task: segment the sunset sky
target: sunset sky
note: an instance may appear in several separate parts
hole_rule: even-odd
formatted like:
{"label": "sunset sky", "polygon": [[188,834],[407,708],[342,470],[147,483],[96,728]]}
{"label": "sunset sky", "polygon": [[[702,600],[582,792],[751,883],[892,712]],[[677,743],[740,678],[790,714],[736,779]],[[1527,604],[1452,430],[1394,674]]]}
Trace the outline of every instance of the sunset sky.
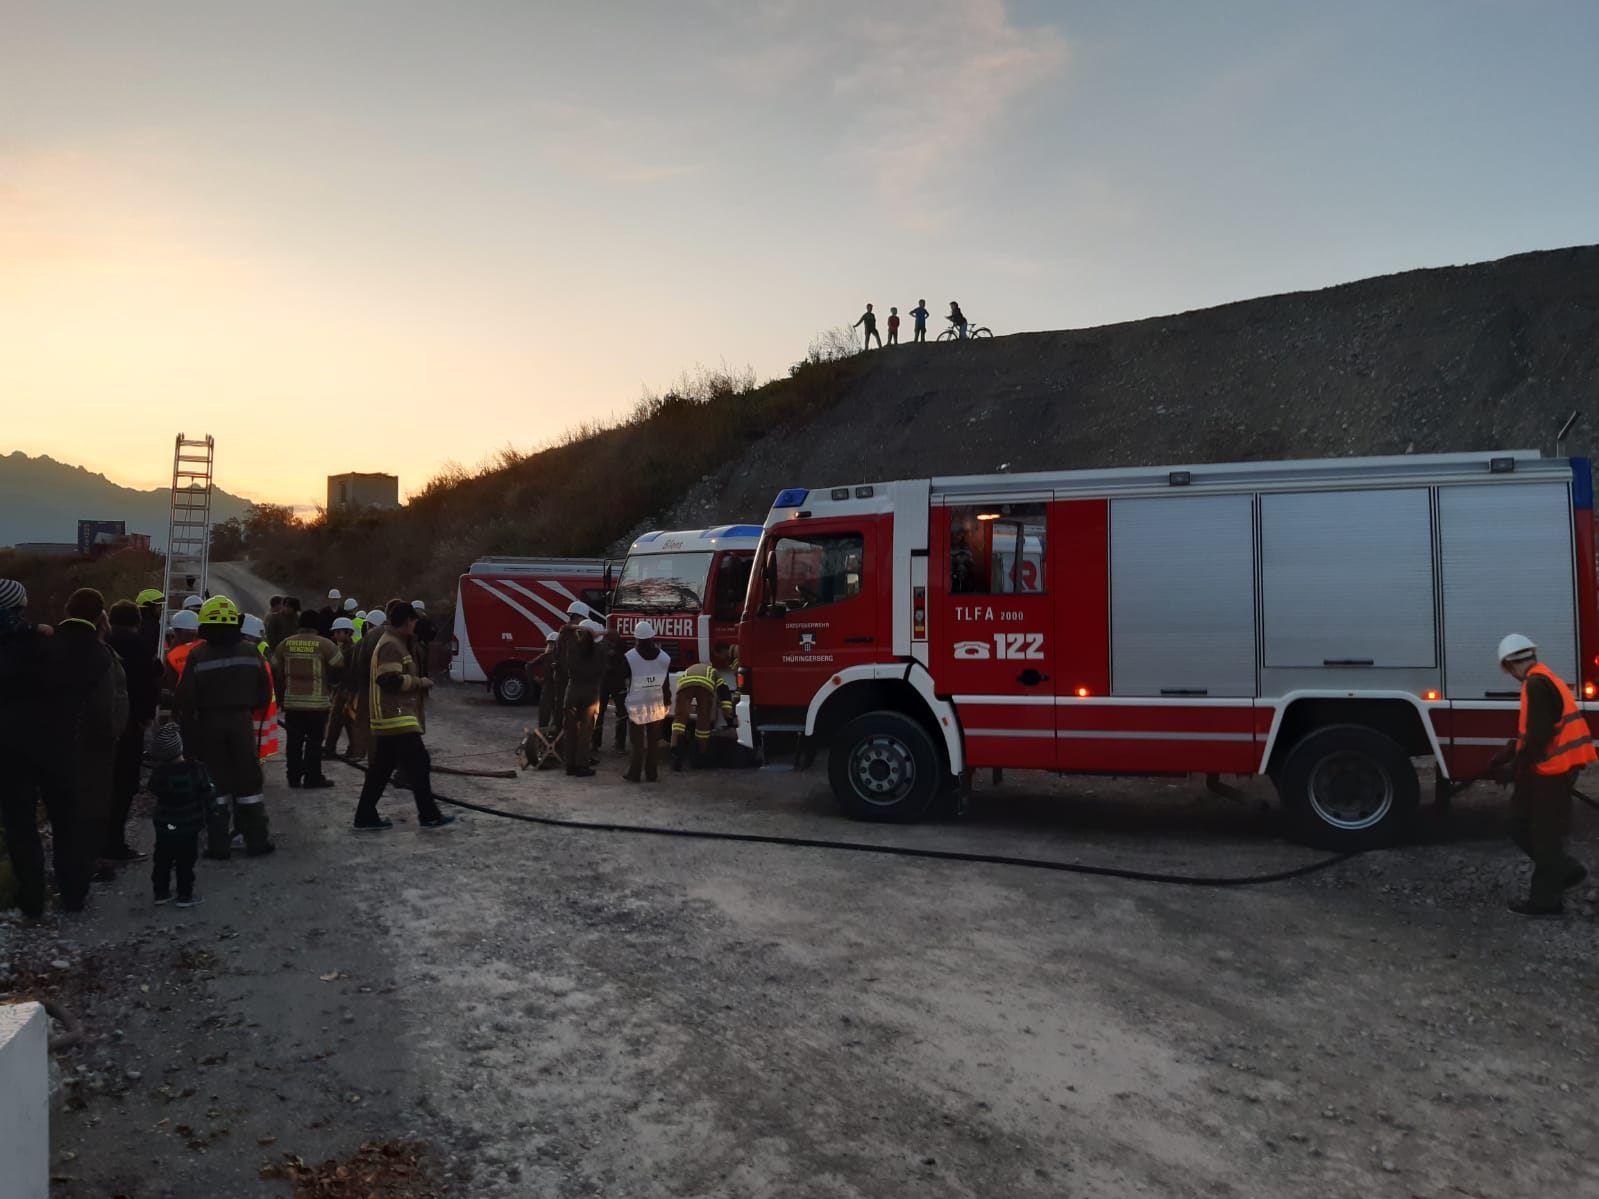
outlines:
{"label": "sunset sky", "polygon": [[0,3],[0,451],[42,452],[144,487],[165,482],[176,432],[217,436],[220,485],[254,497],[304,505],[321,499],[328,472],[391,470],[413,491],[448,458],[471,465],[504,444],[537,445],[577,422],[608,418],[702,362],[780,375],[820,330],[854,321],[865,303],[945,309],[950,298],[997,333],[1098,324],[1395,271],[1599,240],[1599,4],[1589,0],[1261,0],[1085,2],[740,0],[546,2]]}

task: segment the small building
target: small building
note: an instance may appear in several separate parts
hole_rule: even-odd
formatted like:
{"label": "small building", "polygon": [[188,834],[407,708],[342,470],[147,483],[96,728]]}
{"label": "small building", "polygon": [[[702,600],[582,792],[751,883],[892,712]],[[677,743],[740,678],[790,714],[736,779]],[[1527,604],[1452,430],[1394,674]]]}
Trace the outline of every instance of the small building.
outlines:
{"label": "small building", "polygon": [[348,473],[327,477],[327,510],[352,507],[399,508],[398,476],[382,473]]}

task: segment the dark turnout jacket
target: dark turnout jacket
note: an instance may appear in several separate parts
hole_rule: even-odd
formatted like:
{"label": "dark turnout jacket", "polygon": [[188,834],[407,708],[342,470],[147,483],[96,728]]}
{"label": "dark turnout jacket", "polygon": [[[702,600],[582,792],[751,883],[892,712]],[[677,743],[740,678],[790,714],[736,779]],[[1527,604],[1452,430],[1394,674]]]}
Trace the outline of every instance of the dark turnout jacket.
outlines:
{"label": "dark turnout jacket", "polygon": [[273,688],[266,664],[255,644],[242,639],[237,632],[206,635],[210,630],[202,630],[203,639],[190,654],[175,692],[175,709],[180,719],[204,725],[236,719],[240,714],[252,719],[255,710],[267,707],[273,700]]}

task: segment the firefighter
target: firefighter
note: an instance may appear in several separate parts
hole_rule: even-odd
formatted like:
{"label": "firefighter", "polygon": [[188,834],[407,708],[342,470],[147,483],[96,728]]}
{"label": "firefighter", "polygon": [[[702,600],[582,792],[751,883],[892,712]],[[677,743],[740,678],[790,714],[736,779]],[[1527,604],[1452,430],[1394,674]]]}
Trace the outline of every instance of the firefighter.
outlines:
{"label": "firefighter", "polygon": [[273,703],[273,687],[267,665],[255,647],[241,637],[242,614],[228,596],[218,595],[205,602],[200,613],[200,640],[188,658],[177,686],[176,709],[181,723],[194,732],[194,755],[208,768],[218,792],[207,812],[207,857],[224,861],[230,856],[230,813],[242,834],[247,856],[259,856],[273,852],[265,806],[255,713]]}
{"label": "firefighter", "polygon": [[161,621],[165,599],[159,590],[152,588],[146,588],[138,593],[135,600],[140,616],[139,632],[148,647],[148,652],[152,658],[159,658],[161,654]]}
{"label": "firefighter", "polygon": [[563,700],[565,716],[565,736],[564,749],[566,774],[576,777],[588,777],[594,774],[591,758],[591,739],[600,704],[607,662],[606,655],[599,641],[605,631],[604,626],[592,619],[585,619],[574,628],[562,660],[566,685]]}
{"label": "firefighter", "polygon": [[559,701],[561,697],[556,684],[559,630],[552,630],[547,634],[545,650],[529,664],[527,672],[530,684],[534,682],[535,673],[542,670],[542,679],[539,683],[539,707],[538,724],[540,729],[547,731],[555,726],[559,717]]}
{"label": "firefighter", "polygon": [[377,803],[397,766],[403,767],[416,804],[420,827],[433,830],[453,823],[456,817],[440,813],[430,789],[430,759],[423,740],[426,696],[434,681],[419,674],[411,648],[416,614],[405,601],[395,600],[387,608],[383,633],[376,638],[371,661],[370,703],[371,711],[372,758],[352,824],[357,831],[380,831],[393,825],[378,814]]}
{"label": "firefighter", "polygon": [[416,621],[414,629],[414,639],[418,667],[423,675],[430,675],[433,668],[432,655],[432,645],[436,641],[438,633],[437,626],[428,615],[424,601],[417,599],[411,602],[411,607],[416,614]]}
{"label": "firefighter", "polygon": [[661,724],[670,711],[670,660],[655,639],[656,631],[649,621],[641,621],[634,627],[635,647],[623,656],[624,701],[627,720],[632,724],[629,767],[623,777],[628,782],[657,781],[657,758]]}
{"label": "firefighter", "polygon": [[183,672],[188,656],[196,646],[200,626],[197,613],[184,609],[172,615],[168,627],[173,640],[164,657],[163,688],[169,692],[175,691],[177,683]]}
{"label": "firefighter", "polygon": [[1514,784],[1511,807],[1513,841],[1534,862],[1528,898],[1510,902],[1510,911],[1527,916],[1555,916],[1563,912],[1563,892],[1580,884],[1588,875],[1584,866],[1566,852],[1565,841],[1570,832],[1573,788],[1582,769],[1599,758],[1578,701],[1565,683],[1537,659],[1536,645],[1522,634],[1510,634],[1498,645],[1501,668],[1522,684],[1518,737],[1493,761],[1494,778]]}
{"label": "firefighter", "polygon": [[370,746],[371,718],[371,680],[372,658],[382,634],[385,621],[382,609],[369,610],[366,632],[356,651],[353,671],[347,676],[346,683],[354,698],[354,716],[350,731],[350,746],[348,758],[354,761],[367,757]]}
{"label": "firefighter", "polygon": [[261,617],[251,614],[244,614],[241,619],[241,634],[245,640],[253,644],[264,659],[269,658],[273,649],[266,639],[266,626]]}
{"label": "firefighter", "polygon": [[[571,649],[577,628],[582,621],[593,617],[590,608],[581,601],[573,600],[566,609],[567,621],[557,632],[553,655],[545,665],[545,678],[541,689],[540,712],[540,726],[550,731],[564,726],[567,720],[564,704],[567,687],[566,658]],[[547,693],[549,697],[548,703],[544,698]]]}
{"label": "firefighter", "polygon": [[355,660],[358,648],[354,638],[354,622],[341,616],[334,621],[331,639],[340,651],[341,661],[336,673],[322,750],[323,761],[336,757],[339,738],[342,732],[346,738],[346,757],[350,756],[354,748],[354,694]]}
{"label": "firefighter", "polygon": [[617,752],[625,751],[629,718],[625,700],[628,689],[627,648],[621,634],[609,629],[598,640],[606,661],[600,704],[593,734],[592,747],[596,755],[602,749],[604,740],[604,725],[614,705],[616,715],[614,746]]}
{"label": "firefighter", "polygon": [[283,639],[296,631],[300,626],[299,620],[301,612],[299,600],[291,596],[274,597],[276,605],[266,618],[266,635],[269,646],[273,651]]}
{"label": "firefighter", "polygon": [[[333,683],[344,660],[338,644],[317,632],[318,620],[315,614],[303,614],[298,631],[281,641],[271,657],[279,702],[284,709],[287,738],[287,781],[290,788],[326,789],[335,785],[322,771],[322,750],[333,700]],[[334,627],[350,627],[350,619],[341,616],[334,621]]]}
{"label": "firefighter", "polygon": [[342,595],[338,588],[331,588],[327,594],[327,601],[323,608],[319,610],[319,632],[325,635],[331,631],[331,626],[334,619],[341,615]]}
{"label": "firefighter", "polygon": [[707,766],[710,741],[718,716],[730,727],[737,728],[736,700],[723,675],[732,667],[732,648],[727,642],[718,642],[713,648],[711,662],[693,665],[679,675],[671,736],[674,771],[682,771],[687,753],[687,724],[692,719],[694,723],[693,765],[697,767]]}

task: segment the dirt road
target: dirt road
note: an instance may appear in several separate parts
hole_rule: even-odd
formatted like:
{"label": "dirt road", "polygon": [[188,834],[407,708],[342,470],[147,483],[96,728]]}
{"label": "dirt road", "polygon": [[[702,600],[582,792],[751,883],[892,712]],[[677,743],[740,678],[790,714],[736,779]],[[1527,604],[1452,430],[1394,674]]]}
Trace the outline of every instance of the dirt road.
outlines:
{"label": "dirt road", "polygon": [[[289,792],[274,764],[269,799],[278,855],[201,867],[202,908],[152,908],[142,866],[97,893],[87,916],[11,931],[13,988],[57,991],[81,1011],[92,1041],[60,1056],[66,1079],[53,1128],[57,1195],[191,1198],[287,1194],[255,1171],[281,1153],[342,1157],[366,1139],[426,1139],[454,1196],[569,1196],[1476,1196],[1599,1193],[1595,890],[1562,922],[1524,922],[1502,910],[1524,869],[1497,836],[1497,795],[1474,796],[1450,823],[1454,840],[1356,861],[1300,882],[1245,890],[1172,888],[993,867],[554,830],[468,813],[448,831],[421,832],[403,794],[385,802],[397,828],[374,837],[348,831],[359,775],[340,765],[336,792]],[[669,775],[656,789],[627,787],[609,750],[597,780],[531,773],[511,782],[439,778],[446,793],[530,812],[947,846],[1209,873],[1271,868],[1316,856],[1278,841],[1271,818],[1171,783],[1014,779],[962,823],[889,830],[847,824],[835,814],[820,772]],[[437,760],[504,765],[526,713],[494,707],[479,691],[439,690],[429,734]],[[1595,820],[1583,819],[1577,851],[1595,862]]]}

